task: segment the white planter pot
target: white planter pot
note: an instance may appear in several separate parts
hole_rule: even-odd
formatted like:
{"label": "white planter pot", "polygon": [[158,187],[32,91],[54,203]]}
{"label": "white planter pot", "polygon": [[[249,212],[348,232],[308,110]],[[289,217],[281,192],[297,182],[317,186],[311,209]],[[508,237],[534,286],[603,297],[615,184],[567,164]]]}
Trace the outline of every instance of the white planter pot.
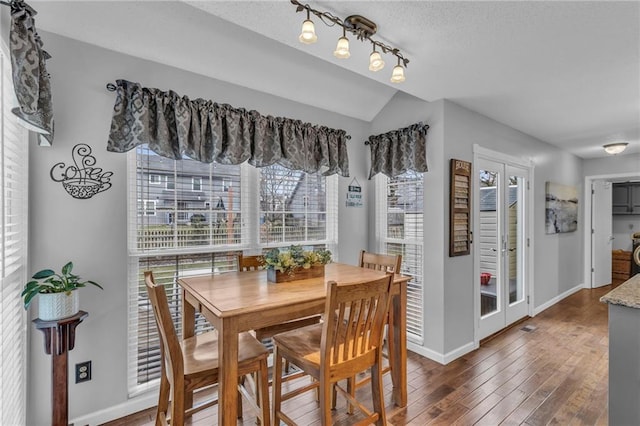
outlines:
{"label": "white planter pot", "polygon": [[73,291],[69,294],[65,293],[42,293],[38,294],[38,315],[39,319],[47,321],[65,318],[75,315],[79,310],[79,291]]}

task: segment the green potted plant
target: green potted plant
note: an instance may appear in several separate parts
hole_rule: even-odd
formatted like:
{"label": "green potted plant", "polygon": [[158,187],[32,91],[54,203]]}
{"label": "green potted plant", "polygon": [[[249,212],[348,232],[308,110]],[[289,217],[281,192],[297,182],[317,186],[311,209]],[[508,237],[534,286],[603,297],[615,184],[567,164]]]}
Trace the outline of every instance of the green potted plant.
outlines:
{"label": "green potted plant", "polygon": [[21,295],[24,300],[24,306],[27,310],[35,296],[39,294],[38,313],[38,317],[43,320],[55,320],[64,318],[75,315],[79,310],[79,296],[76,290],[90,284],[102,289],[101,285],[91,280],[82,280],[81,277],[72,273],[73,266],[73,262],[69,262],[62,267],[60,274],[50,269],[45,269],[35,273],[30,281],[26,283],[23,291]]}

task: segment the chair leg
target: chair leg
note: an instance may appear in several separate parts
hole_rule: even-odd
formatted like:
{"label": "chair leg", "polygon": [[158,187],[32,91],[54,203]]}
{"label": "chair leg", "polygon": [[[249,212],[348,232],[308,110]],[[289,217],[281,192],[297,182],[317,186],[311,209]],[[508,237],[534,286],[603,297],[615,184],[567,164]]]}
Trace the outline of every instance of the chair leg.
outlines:
{"label": "chair leg", "polygon": [[273,371],[272,394],[272,407],[273,405],[272,414],[272,425],[280,425],[280,419],[282,387],[282,366],[283,360],[276,345],[273,352]]}
{"label": "chair leg", "polygon": [[257,386],[256,393],[259,395],[260,401],[259,405],[261,409],[261,422],[262,426],[270,426],[270,414],[268,382],[268,368],[266,358],[261,363],[261,365],[259,377],[259,381]]}
{"label": "chair leg", "polygon": [[164,416],[165,418],[168,414],[169,403],[170,389],[170,384],[166,376],[164,364],[163,362],[161,376],[159,393],[158,404],[156,412],[156,426],[160,426],[162,423],[160,419]]}
{"label": "chair leg", "polygon": [[171,415],[170,422],[171,426],[183,426],[185,421],[184,386],[184,381],[179,378],[176,380],[171,388]]}
{"label": "chair leg", "polygon": [[331,425],[331,402],[332,386],[330,382],[325,378],[321,378],[319,390],[320,390],[320,409],[321,425]]}
{"label": "chair leg", "polygon": [[371,388],[373,407],[374,411],[378,413],[379,415],[376,425],[383,426],[387,424],[383,397],[382,374],[381,364],[382,360],[381,353],[378,357],[378,361],[375,365],[371,367]]}
{"label": "chair leg", "polygon": [[[355,398],[355,394],[357,385],[357,379],[356,375],[351,377],[347,378],[347,393],[352,396],[351,397]],[[347,413],[349,414],[353,414],[354,410],[354,406],[348,401],[347,402]]]}

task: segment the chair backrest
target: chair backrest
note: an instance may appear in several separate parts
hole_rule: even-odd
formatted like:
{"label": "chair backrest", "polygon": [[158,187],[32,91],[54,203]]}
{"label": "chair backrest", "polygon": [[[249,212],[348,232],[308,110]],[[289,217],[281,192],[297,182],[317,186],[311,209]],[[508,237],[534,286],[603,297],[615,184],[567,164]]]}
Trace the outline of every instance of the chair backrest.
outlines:
{"label": "chair backrest", "polygon": [[238,267],[238,271],[245,272],[243,271],[258,270],[263,268],[263,259],[264,259],[262,255],[252,256],[244,256],[241,252],[237,257]]}
{"label": "chair backrest", "polygon": [[[326,301],[321,346],[321,364],[326,367],[348,361],[353,361],[366,356],[370,362],[376,359],[370,356],[382,345],[383,329],[389,306],[391,285],[393,280],[393,274],[388,274],[384,277],[371,281],[364,281],[353,283],[338,283],[334,281],[329,282],[328,296]],[[366,364],[360,371],[367,369]]]}
{"label": "chair backrest", "polygon": [[176,378],[182,377],[184,373],[184,368],[182,352],[177,334],[172,319],[164,286],[159,286],[155,284],[152,271],[145,271],[144,274],[148,294],[153,310],[160,339],[162,355],[165,361],[165,366],[168,376],[172,382]]}
{"label": "chair backrest", "polygon": [[395,273],[400,273],[402,259],[402,255],[395,255],[379,254],[365,251],[361,249],[359,261],[359,266],[361,267]]}

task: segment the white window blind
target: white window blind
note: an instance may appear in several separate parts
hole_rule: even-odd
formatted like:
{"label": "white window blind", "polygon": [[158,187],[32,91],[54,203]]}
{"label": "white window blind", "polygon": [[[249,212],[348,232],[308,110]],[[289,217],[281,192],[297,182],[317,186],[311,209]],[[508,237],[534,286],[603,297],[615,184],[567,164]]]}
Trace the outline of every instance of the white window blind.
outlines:
{"label": "white window blind", "polygon": [[17,124],[15,116],[10,112],[11,108],[17,106],[10,76],[10,61],[4,44],[0,50],[0,139],[1,143],[0,152],[0,202],[3,213],[3,219],[0,231],[1,248],[0,327],[0,424],[5,425],[26,424],[25,410],[26,392],[26,361],[28,357],[26,351],[26,314],[22,304],[21,293],[23,285],[26,281],[28,177],[28,147],[27,132]]}
{"label": "white window blind", "polygon": [[407,307],[407,328],[408,338],[417,342],[423,342],[423,244],[423,173],[408,172],[394,178],[389,178],[380,174],[376,178],[376,234],[379,250],[385,253],[402,256],[401,273],[412,277],[408,284]]}
{"label": "white window blind", "polygon": [[[291,171],[276,165],[258,169],[245,164],[238,166],[202,163],[188,159],[176,161],[159,156],[143,146],[131,151],[129,159],[129,338],[128,351],[129,355],[128,388],[131,396],[157,386],[160,372],[160,349],[157,331],[144,283],[144,270],[152,270],[157,283],[165,286],[176,328],[180,335],[182,305],[177,278],[190,275],[223,273],[237,269],[236,256],[239,251],[258,253],[269,248],[300,244],[310,248],[326,247],[335,250],[337,238],[337,178]],[[196,320],[196,333],[209,329],[209,323],[199,315]],[[153,184],[160,181],[166,185]]]}

